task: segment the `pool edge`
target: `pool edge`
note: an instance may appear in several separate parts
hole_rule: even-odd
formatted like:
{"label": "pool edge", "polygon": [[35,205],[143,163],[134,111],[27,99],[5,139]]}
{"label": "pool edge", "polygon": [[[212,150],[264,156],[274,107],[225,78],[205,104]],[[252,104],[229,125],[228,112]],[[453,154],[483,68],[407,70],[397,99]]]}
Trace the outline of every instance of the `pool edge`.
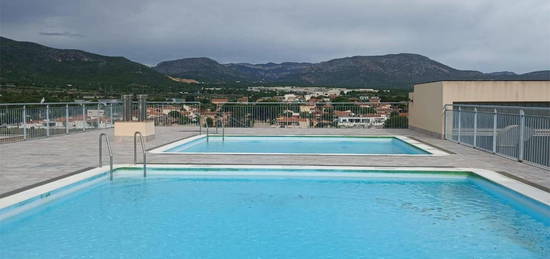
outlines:
{"label": "pool edge", "polygon": [[[496,184],[502,187],[550,207],[550,194],[545,191],[494,171],[475,168],[464,168],[412,167],[376,167],[354,166],[307,166],[253,165],[197,165],[165,164],[161,165],[157,164],[149,167],[156,168],[214,168],[221,169],[225,168],[232,169],[244,168],[255,169],[315,169],[338,170],[353,170],[358,171],[362,170],[385,171],[412,171],[421,172],[426,171],[449,172],[458,172],[469,173]],[[108,173],[109,167],[105,166],[71,174],[61,179],[54,180],[44,184],[10,195],[0,198],[0,215],[5,213],[5,210],[24,205],[35,199],[48,198],[52,192],[56,192],[63,188],[86,181],[92,178]],[[135,168],[140,171],[142,165],[124,164],[117,164],[114,169]]]}
{"label": "pool edge", "polygon": [[[431,145],[422,142],[408,136],[400,135],[375,135],[371,136],[361,135],[284,135],[270,136],[273,137],[351,137],[374,138],[394,138],[404,142],[412,147],[427,153],[428,154],[360,154],[338,153],[250,153],[228,152],[172,152],[166,151],[178,146],[186,144],[205,137],[208,135],[200,134],[168,143],[148,150],[148,152],[154,154],[177,155],[248,155],[252,154],[257,155],[302,155],[306,156],[310,155],[321,156],[400,156],[409,157],[442,156],[450,155],[450,153]],[[250,135],[232,134],[227,136],[242,136],[263,137],[259,135]]]}

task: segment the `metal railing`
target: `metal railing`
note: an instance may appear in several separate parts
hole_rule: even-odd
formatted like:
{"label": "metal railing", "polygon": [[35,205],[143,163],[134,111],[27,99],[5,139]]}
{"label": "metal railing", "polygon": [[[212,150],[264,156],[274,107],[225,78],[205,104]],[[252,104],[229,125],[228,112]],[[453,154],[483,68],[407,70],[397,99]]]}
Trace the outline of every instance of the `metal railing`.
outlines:
{"label": "metal railing", "polygon": [[102,141],[104,137],[108,150],[110,168],[109,173],[110,179],[112,182],[113,178],[113,155],[109,139],[107,135],[108,134],[102,133],[99,136],[99,167],[102,167],[103,165],[103,158],[102,153],[103,149],[102,145],[103,141]]}
{"label": "metal railing", "polygon": [[[146,108],[147,112],[146,120],[153,120],[156,126],[176,126],[197,128],[202,133],[202,127],[215,128],[217,135],[220,120],[223,132],[226,127],[231,128],[359,128],[373,129],[380,128],[408,128],[407,103],[399,102],[266,102],[245,103],[229,102],[202,105],[198,102],[147,102]],[[123,119],[123,104],[119,102],[106,103],[98,102],[87,102],[85,103],[35,103],[0,104],[0,143],[6,143],[51,136],[113,127],[114,123]],[[133,120],[138,120],[140,107],[137,102],[133,102],[127,115]]]}
{"label": "metal railing", "polygon": [[119,103],[86,102],[88,103],[38,103],[0,104],[0,143],[13,142],[35,138],[80,132],[96,129],[108,128],[112,127],[115,121],[119,119],[123,107]]}
{"label": "metal railing", "polygon": [[[201,106],[199,102],[147,102],[147,120],[153,120],[156,126],[173,126],[196,127],[200,127],[199,123],[201,115]],[[135,116],[137,117],[139,108],[136,102],[133,107]]]}
{"label": "metal railing", "polygon": [[401,102],[265,102],[245,103],[228,102],[216,104],[216,107],[201,111],[201,124],[213,126],[217,116],[222,116],[221,120],[225,122],[224,126],[230,128],[235,127],[258,128],[408,128],[407,103]]}
{"label": "metal railing", "polygon": [[445,105],[444,115],[445,139],[513,159],[545,168],[550,170],[550,108],[523,107],[511,106],[465,105]]}
{"label": "metal railing", "polygon": [[146,152],[144,143],[143,136],[140,131],[136,131],[134,134],[134,165],[138,164],[137,163],[137,137],[139,134],[140,143],[142,151],[143,159],[143,177],[146,177],[146,167],[147,163]]}
{"label": "metal railing", "polygon": [[[123,119],[123,104],[119,102],[74,102],[70,103],[6,103],[0,104],[0,143],[8,143],[50,136],[83,132],[90,130],[109,128],[113,127],[115,122]],[[146,107],[148,114],[147,119],[155,121],[156,126],[184,126],[195,127],[199,126],[200,108],[200,103],[196,102],[148,102]],[[139,115],[139,103],[133,102],[130,113],[133,119],[137,120]]]}

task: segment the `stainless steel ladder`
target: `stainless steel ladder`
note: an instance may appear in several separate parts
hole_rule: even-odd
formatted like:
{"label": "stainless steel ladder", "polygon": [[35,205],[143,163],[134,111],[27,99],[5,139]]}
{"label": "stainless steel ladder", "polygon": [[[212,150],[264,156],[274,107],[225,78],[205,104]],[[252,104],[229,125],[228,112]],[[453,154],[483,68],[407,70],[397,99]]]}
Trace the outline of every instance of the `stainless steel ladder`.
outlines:
{"label": "stainless steel ladder", "polygon": [[134,134],[134,165],[137,164],[137,137],[139,134],[140,143],[142,151],[143,157],[143,177],[146,177],[146,166],[147,162],[146,155],[146,151],[144,145],[143,136],[140,131],[136,131]]}
{"label": "stainless steel ladder", "polygon": [[109,173],[111,182],[113,178],[113,155],[109,139],[106,133],[101,133],[99,136],[99,167],[103,167],[102,154],[103,149],[102,145],[103,141],[102,141],[104,136],[105,140],[105,142],[106,142],[109,154],[110,165],[110,169]]}

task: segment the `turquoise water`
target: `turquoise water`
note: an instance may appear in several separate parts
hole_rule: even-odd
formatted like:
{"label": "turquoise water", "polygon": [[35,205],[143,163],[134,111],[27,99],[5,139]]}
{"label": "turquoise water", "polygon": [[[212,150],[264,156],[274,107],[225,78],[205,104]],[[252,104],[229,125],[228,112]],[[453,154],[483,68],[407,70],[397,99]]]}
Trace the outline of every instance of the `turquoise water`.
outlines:
{"label": "turquoise water", "polygon": [[425,151],[396,138],[390,137],[369,137],[311,136],[285,136],[281,137],[271,136],[227,136],[224,138],[216,136],[210,136],[207,142],[205,137],[178,146],[165,151],[169,152],[196,153],[292,153],[305,154],[310,153],[333,154],[430,154]]}
{"label": "turquoise water", "polygon": [[[550,258],[550,223],[548,207],[527,202],[519,195],[477,178],[453,175],[430,178],[376,178],[354,179],[265,176],[215,177],[178,175],[178,170],[164,171],[169,175],[157,175],[161,170],[152,170],[147,178],[118,175],[113,182],[104,181],[55,201],[0,222],[0,258],[292,258],[346,258],[375,257],[400,258]],[[259,175],[270,171],[262,170]]]}

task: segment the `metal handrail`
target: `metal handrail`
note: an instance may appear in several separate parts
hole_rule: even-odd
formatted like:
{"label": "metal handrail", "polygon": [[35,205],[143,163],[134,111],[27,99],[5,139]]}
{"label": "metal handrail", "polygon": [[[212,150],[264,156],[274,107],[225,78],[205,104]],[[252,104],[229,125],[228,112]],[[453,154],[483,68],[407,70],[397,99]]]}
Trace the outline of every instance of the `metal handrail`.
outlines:
{"label": "metal handrail", "polygon": [[222,125],[222,141],[224,141],[225,133],[225,125],[224,121],[223,117],[224,119],[224,114],[221,115],[223,116],[219,119]]}
{"label": "metal handrail", "polygon": [[143,176],[146,177],[146,166],[147,162],[146,157],[146,151],[144,145],[143,136],[140,131],[136,131],[134,134],[134,164],[137,164],[137,137],[139,134],[140,140],[140,141],[143,157]]}
{"label": "metal handrail", "polygon": [[209,139],[209,126],[207,121],[206,123],[206,140],[208,143]]}
{"label": "metal handrail", "polygon": [[482,108],[491,109],[496,108],[507,109],[511,109],[522,110],[520,109],[527,110],[540,110],[549,111],[550,107],[542,107],[522,106],[514,106],[498,105],[494,105],[474,104],[445,104],[444,107],[445,109],[449,107],[463,107]]}
{"label": "metal handrail", "polygon": [[103,137],[105,137],[105,142],[106,142],[109,154],[110,165],[110,169],[109,173],[111,182],[113,178],[113,155],[109,139],[107,134],[105,133],[101,133],[99,136],[99,167],[101,167],[103,166],[102,155],[102,149],[103,151],[102,144],[103,140],[102,142]]}

